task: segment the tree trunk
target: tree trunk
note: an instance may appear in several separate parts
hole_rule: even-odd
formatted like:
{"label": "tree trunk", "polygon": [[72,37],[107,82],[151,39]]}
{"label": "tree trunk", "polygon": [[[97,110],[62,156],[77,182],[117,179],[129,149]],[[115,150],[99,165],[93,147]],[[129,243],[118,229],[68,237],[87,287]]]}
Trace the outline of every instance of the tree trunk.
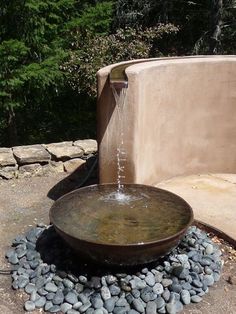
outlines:
{"label": "tree trunk", "polygon": [[9,140],[8,138],[9,146],[14,146],[18,144],[18,137],[17,130],[16,117],[14,109],[10,107],[7,112],[8,114],[8,134]]}
{"label": "tree trunk", "polygon": [[209,53],[212,54],[218,54],[219,52],[219,48],[221,32],[222,19],[223,1],[224,0],[210,0],[212,1],[211,10],[211,27],[210,34]]}

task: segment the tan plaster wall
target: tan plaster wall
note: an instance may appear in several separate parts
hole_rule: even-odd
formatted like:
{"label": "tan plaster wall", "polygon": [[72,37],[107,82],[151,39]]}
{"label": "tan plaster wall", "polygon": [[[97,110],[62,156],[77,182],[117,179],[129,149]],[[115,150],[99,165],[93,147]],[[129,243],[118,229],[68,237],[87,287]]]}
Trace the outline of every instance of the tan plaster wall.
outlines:
{"label": "tan plaster wall", "polygon": [[[144,62],[127,68],[126,73],[128,77],[129,85],[124,115],[125,126],[124,130],[125,148],[127,152],[126,171],[126,182],[153,184],[174,176],[208,172],[236,172],[236,56],[219,56],[217,57],[177,58],[161,59],[150,62]],[[119,140],[117,111],[107,78],[112,66],[108,66],[98,72],[98,130],[100,183],[115,182],[117,174],[116,157],[116,146]]]}

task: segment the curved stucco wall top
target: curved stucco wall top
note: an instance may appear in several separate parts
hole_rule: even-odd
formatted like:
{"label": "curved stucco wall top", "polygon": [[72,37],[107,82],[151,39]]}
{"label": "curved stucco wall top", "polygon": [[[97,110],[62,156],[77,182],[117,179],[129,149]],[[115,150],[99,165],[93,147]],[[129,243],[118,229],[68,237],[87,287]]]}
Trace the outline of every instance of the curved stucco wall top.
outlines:
{"label": "curved stucco wall top", "polygon": [[[140,63],[126,68],[129,84],[124,115],[124,133],[126,154],[126,177],[125,181],[138,183],[153,184],[162,180],[178,175],[206,172],[235,172],[236,166],[236,56],[220,56],[216,57],[185,58],[169,59]],[[100,165],[100,182],[109,182],[116,181],[116,146],[119,141],[117,129],[118,125],[117,112],[107,79],[107,71],[102,75],[98,76],[98,83],[100,87],[98,95],[98,130],[100,146]]]}

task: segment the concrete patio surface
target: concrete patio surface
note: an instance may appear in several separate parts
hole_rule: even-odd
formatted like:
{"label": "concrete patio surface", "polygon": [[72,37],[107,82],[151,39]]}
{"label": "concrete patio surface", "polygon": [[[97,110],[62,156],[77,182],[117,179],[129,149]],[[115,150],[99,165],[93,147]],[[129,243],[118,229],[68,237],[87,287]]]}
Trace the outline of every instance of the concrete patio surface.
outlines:
{"label": "concrete patio surface", "polygon": [[[47,177],[41,177],[4,181],[0,180],[0,269],[7,269],[9,266],[4,257],[6,251],[10,246],[12,241],[18,234],[22,234],[39,222],[49,223],[48,213],[53,201],[65,193],[75,188],[78,184],[80,179],[72,176],[66,177],[65,173]],[[161,187],[168,189],[183,196],[194,208],[196,218],[200,219],[223,229],[232,236],[236,238],[235,221],[236,187],[236,176],[209,175],[205,176],[194,176],[190,177],[186,180],[179,178],[158,185]],[[235,263],[230,263],[224,270],[221,280],[213,287],[200,304],[193,304],[185,308],[182,314],[206,314],[210,313],[225,314],[236,314],[236,285],[230,285],[227,281],[228,276],[233,274],[236,275],[236,268]],[[11,287],[11,280],[10,276],[0,275],[0,313],[5,314],[24,314],[23,305],[27,297],[22,291],[14,291]],[[30,313],[41,313],[37,310]]]}
{"label": "concrete patio surface", "polygon": [[199,220],[219,229],[227,234],[235,240],[236,240],[236,174],[205,174],[201,175],[194,175],[182,177],[176,177],[158,184],[156,186],[170,191],[184,198],[193,208],[195,219]]}

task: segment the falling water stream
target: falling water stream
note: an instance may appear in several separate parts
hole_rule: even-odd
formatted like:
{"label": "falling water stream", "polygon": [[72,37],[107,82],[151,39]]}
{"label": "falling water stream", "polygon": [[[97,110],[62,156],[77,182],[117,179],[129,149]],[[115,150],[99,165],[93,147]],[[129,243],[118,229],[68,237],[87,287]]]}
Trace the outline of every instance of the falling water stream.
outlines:
{"label": "falling water stream", "polygon": [[109,195],[108,194],[107,200],[120,202],[126,204],[133,200],[136,200],[136,197],[124,193],[124,187],[122,183],[125,178],[125,170],[126,152],[124,146],[124,115],[125,111],[124,111],[126,103],[126,98],[128,87],[127,85],[121,88],[117,88],[113,85],[111,85],[112,90],[118,114],[118,122],[119,142],[117,146],[116,159],[117,157],[117,190]]}

